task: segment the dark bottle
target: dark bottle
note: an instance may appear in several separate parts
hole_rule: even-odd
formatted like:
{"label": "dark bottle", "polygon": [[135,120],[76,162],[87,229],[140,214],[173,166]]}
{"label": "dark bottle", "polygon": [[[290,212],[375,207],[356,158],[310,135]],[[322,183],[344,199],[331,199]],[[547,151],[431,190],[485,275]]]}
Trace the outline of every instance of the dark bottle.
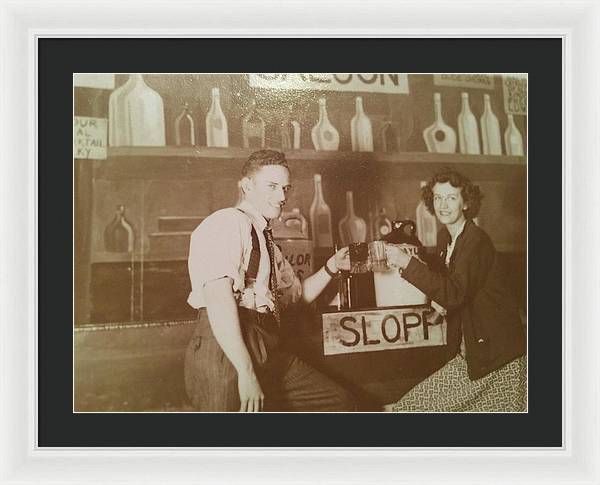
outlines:
{"label": "dark bottle", "polygon": [[104,233],[104,240],[105,250],[109,252],[133,252],[134,246],[134,236],[132,227],[127,221],[125,217],[125,205],[118,205],[114,219],[106,226]]}
{"label": "dark bottle", "polygon": [[375,240],[382,240],[390,234],[392,230],[392,225],[391,221],[387,217],[385,208],[382,207],[376,219],[375,219],[373,231]]}
{"label": "dark bottle", "polygon": [[196,145],[194,121],[188,103],[184,103],[182,112],[177,117],[175,120],[175,144],[178,146],[194,146]]}

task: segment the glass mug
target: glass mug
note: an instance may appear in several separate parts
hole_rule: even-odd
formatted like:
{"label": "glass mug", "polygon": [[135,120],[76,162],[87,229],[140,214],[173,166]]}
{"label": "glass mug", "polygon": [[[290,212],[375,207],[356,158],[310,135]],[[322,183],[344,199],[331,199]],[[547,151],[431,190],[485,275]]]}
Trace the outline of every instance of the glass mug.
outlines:
{"label": "glass mug", "polygon": [[400,244],[396,244],[378,240],[369,243],[369,248],[368,265],[370,270],[375,271],[387,271],[391,269],[388,264],[386,252],[386,246],[389,245],[397,247],[409,255],[418,257],[418,248],[414,245],[402,243]]}
{"label": "glass mug", "polygon": [[369,252],[369,248],[367,243],[349,243],[349,247],[350,267],[351,265],[350,273],[354,274],[367,273],[370,269]]}

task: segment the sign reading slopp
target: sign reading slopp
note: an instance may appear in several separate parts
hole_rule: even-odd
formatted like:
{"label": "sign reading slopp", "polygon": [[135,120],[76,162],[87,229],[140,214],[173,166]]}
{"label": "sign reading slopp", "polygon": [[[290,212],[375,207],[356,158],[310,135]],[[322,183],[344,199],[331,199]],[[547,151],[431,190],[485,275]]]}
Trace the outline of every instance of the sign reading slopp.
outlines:
{"label": "sign reading slopp", "polygon": [[409,90],[407,74],[389,73],[361,73],[357,74],[347,73],[286,73],[261,73],[257,74],[249,74],[250,87],[290,90],[303,90],[344,91],[385,93],[396,94],[408,94]]}
{"label": "sign reading slopp", "polygon": [[79,159],[107,159],[107,119],[89,117],[75,116],[73,128],[74,152],[74,158]]}
{"label": "sign reading slopp", "polygon": [[421,306],[396,308],[385,308],[361,311],[328,313],[322,314],[324,355],[329,355],[408,348],[435,346],[445,345],[447,340],[446,321],[437,325],[430,325],[425,318],[432,310],[428,305]]}

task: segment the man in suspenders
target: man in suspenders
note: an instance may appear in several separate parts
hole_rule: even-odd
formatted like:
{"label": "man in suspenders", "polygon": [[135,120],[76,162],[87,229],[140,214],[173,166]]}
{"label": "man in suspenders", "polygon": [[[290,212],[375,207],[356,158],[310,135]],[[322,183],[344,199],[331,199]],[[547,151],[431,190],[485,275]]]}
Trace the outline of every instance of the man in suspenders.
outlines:
{"label": "man in suspenders", "polygon": [[185,355],[185,380],[186,390],[195,407],[201,411],[353,411],[355,407],[351,396],[346,390],[294,356],[281,350],[279,346],[279,332],[281,309],[302,299],[307,303],[314,301],[340,269],[349,270],[348,248],[341,249],[327,261],[323,268],[301,282],[274,242],[270,229],[270,220],[279,216],[291,186],[289,169],[284,154],[270,149],[252,153],[243,167],[239,184],[241,200],[237,207],[219,210],[207,217],[192,233],[188,265],[192,288],[187,303],[199,310],[198,321]]}

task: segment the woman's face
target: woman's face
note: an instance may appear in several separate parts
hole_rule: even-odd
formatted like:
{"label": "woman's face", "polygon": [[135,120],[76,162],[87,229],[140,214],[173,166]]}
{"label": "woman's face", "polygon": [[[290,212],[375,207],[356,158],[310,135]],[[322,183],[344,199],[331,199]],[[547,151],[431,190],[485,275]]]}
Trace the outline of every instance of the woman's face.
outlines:
{"label": "woman's face", "polygon": [[467,208],[462,196],[462,189],[453,186],[448,182],[443,183],[436,183],[433,188],[433,204],[436,216],[441,223],[445,225],[451,225],[461,223],[465,218],[463,210]]}

